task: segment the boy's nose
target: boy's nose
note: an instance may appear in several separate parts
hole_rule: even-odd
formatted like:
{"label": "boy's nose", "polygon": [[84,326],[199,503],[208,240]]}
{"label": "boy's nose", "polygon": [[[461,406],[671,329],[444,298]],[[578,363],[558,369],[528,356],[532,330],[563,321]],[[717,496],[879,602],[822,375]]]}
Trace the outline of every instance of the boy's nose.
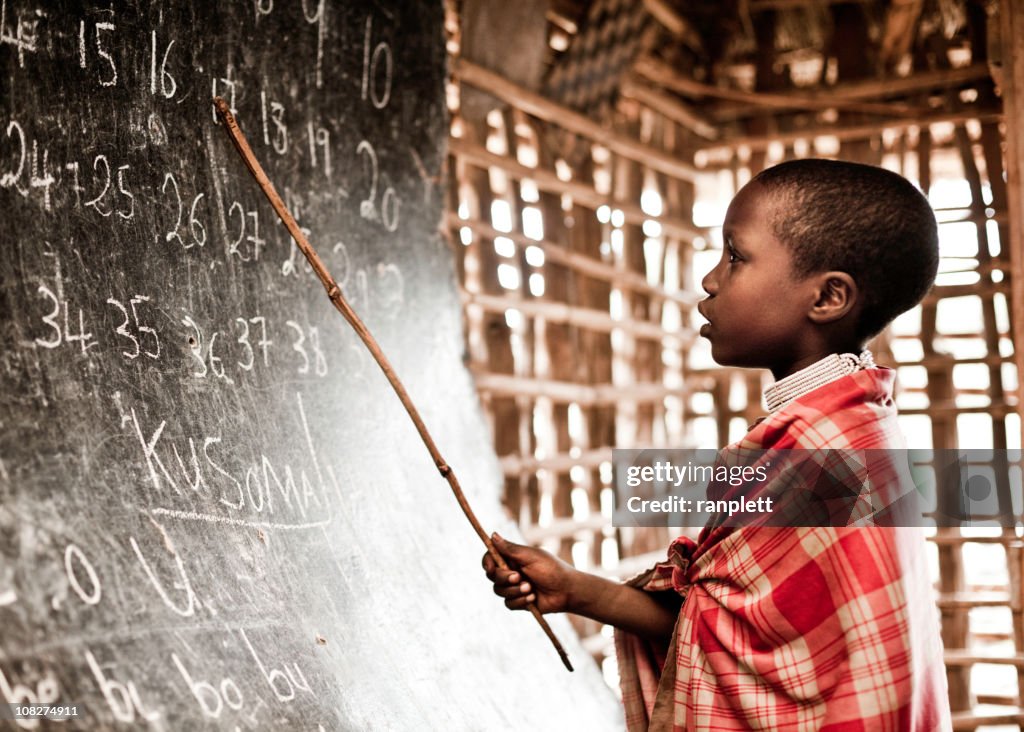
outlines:
{"label": "boy's nose", "polygon": [[717,270],[717,266],[702,278],[701,287],[710,295],[715,295],[717,291],[717,279],[714,274]]}

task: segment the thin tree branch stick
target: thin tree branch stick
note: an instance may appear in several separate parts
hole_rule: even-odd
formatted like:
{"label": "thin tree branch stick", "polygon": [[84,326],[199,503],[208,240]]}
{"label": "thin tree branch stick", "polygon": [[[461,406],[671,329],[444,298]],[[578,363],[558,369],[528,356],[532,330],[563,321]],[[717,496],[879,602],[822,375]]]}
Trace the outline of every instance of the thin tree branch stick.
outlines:
{"label": "thin tree branch stick", "polygon": [[[404,386],[375,339],[344,297],[340,289],[288,210],[256,158],[226,102],[221,97],[215,97],[213,101],[230,139],[245,164],[325,288],[329,299],[352,327],[375,359],[403,405],[440,473],[447,480],[460,507],[496,564],[506,570],[508,565],[478,521],[465,496],[452,468],[445,462]],[[536,605],[532,603],[528,608],[556,649],[563,663],[570,672],[573,668],[566,652]]]}

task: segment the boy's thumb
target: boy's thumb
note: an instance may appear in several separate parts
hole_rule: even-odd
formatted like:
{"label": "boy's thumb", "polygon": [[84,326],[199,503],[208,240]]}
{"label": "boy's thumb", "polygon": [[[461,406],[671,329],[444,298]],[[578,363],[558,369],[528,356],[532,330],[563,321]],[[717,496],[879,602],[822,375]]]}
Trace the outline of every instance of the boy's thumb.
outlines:
{"label": "boy's thumb", "polygon": [[516,558],[523,546],[507,541],[496,532],[492,534],[492,541],[500,553],[504,556],[510,558]]}

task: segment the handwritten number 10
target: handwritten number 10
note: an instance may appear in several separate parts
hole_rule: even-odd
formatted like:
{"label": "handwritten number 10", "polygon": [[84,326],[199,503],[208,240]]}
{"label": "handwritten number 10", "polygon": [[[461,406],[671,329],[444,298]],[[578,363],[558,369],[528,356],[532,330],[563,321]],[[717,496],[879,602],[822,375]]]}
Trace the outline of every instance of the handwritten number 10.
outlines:
{"label": "handwritten number 10", "polygon": [[[364,39],[361,97],[363,101],[369,99],[375,108],[382,109],[388,104],[390,98],[393,72],[393,56],[390,46],[385,42],[378,42],[371,52],[372,34],[372,16],[366,19]],[[378,90],[378,80],[382,63],[384,72],[383,90]]]}

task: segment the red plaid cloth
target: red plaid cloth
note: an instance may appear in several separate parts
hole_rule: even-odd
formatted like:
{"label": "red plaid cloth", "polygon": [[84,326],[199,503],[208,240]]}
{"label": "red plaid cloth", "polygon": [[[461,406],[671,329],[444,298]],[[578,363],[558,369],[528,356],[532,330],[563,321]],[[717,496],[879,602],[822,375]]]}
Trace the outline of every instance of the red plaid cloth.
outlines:
{"label": "red plaid cloth", "polygon": [[[668,559],[629,583],[649,591],[675,590],[684,599],[670,644],[661,648],[630,633],[616,631],[616,647],[628,730],[745,730],[859,732],[948,730],[951,725],[936,607],[929,582],[922,533],[911,528],[719,528],[703,530],[696,543],[682,536],[669,547]],[[736,446],[757,449],[871,449],[904,447],[892,398],[893,372],[884,368],[859,371],[813,391],[754,426]]]}

